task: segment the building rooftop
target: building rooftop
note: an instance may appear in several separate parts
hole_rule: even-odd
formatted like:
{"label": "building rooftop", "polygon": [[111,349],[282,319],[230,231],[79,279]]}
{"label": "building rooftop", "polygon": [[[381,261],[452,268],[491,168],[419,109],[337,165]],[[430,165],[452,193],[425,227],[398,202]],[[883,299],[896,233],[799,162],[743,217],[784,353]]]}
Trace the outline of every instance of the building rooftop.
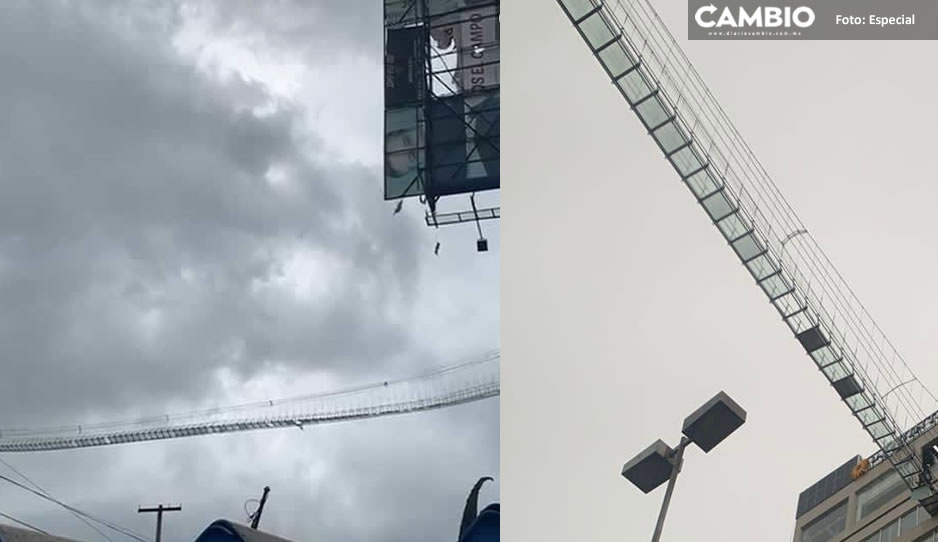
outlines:
{"label": "building rooftop", "polygon": [[[938,519],[928,497],[921,501],[913,497],[905,480],[900,476],[889,460],[881,456],[864,459],[859,456],[852,458],[801,493],[798,501],[794,542],[938,542]],[[933,477],[937,474],[938,454],[938,429],[930,419],[907,434],[908,441]]]}
{"label": "building rooftop", "polygon": [[44,534],[31,530],[15,527],[8,525],[0,524],[0,542],[78,542],[73,540]]}

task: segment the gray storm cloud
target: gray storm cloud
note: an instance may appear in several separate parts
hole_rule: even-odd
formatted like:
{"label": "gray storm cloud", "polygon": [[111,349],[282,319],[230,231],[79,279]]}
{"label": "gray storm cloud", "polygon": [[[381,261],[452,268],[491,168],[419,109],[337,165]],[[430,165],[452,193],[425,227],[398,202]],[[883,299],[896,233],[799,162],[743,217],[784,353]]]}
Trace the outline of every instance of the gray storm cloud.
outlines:
{"label": "gray storm cloud", "polygon": [[[380,176],[367,166],[323,158],[327,134],[305,124],[304,104],[281,100],[259,82],[213,78],[175,50],[171,39],[194,9],[210,23],[208,32],[261,36],[272,47],[295,50],[309,62],[332,62],[339,56],[365,56],[380,70],[380,9],[362,10],[358,2],[102,2],[0,2],[0,416],[0,427],[71,424],[88,415],[122,419],[127,412],[160,413],[167,403],[212,400],[220,369],[246,382],[273,367],[296,374],[325,369],[342,381],[372,381],[426,362],[447,338],[419,339],[421,330],[447,330],[461,346],[497,325],[497,304],[486,315],[479,300],[497,300],[497,285],[472,276],[479,264],[441,258],[438,269],[463,273],[452,281],[484,292],[459,295],[426,270],[429,256],[419,252],[426,235],[416,219],[393,218],[381,195]],[[284,536],[322,540],[436,540],[455,535],[466,492],[480,475],[498,475],[498,405],[496,401],[428,415],[284,434],[263,433],[76,452],[4,457],[63,499],[149,535],[152,518],[138,518],[135,506],[166,498],[185,501],[185,513],[168,521],[166,534],[185,539],[221,515],[238,520],[242,503],[267,483],[275,489],[264,523]],[[0,485],[0,506],[58,534],[100,539],[68,514]],[[290,272],[299,272],[312,294],[296,295],[282,283]],[[417,305],[422,292],[432,292],[454,309]],[[307,255],[307,265],[290,271],[291,254]],[[274,113],[253,113],[276,102]],[[466,319],[459,329],[445,318]],[[487,339],[478,350],[498,345]]]}
{"label": "gray storm cloud", "polygon": [[[0,383],[0,403],[22,405],[39,414],[44,408],[90,406],[104,400],[140,400],[140,394],[176,393],[211,378],[211,370],[224,365],[249,374],[266,362],[348,368],[379,361],[407,345],[406,332],[384,315],[405,300],[417,275],[414,228],[366,217],[350,224],[346,216],[382,213],[373,196],[379,188],[370,172],[360,167],[316,164],[304,158],[295,134],[296,113],[288,108],[260,118],[239,105],[248,94],[264,97],[263,89],[238,80],[221,85],[179,59],[151,33],[131,38],[90,17],[60,7],[4,3],[0,38],[4,121],[0,133],[0,301],[0,353],[12,374]],[[310,249],[335,261],[340,274],[315,304],[261,291],[255,286],[279,274],[278,250]],[[281,190],[265,178],[273,167],[288,171],[290,186]],[[57,400],[36,400],[40,386]]]}

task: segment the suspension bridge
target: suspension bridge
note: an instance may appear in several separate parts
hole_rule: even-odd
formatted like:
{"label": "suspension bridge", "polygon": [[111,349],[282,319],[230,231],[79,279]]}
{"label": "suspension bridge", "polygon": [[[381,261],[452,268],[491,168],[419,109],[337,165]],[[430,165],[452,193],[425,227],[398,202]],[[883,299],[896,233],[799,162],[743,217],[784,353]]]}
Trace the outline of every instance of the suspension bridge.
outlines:
{"label": "suspension bridge", "polygon": [[0,452],[35,452],[116,445],[138,442],[268,429],[293,428],[343,422],[442,409],[495,397],[500,393],[499,366],[501,352],[493,351],[477,358],[414,376],[323,393],[173,414],[168,414],[132,420],[40,428],[0,428]]}

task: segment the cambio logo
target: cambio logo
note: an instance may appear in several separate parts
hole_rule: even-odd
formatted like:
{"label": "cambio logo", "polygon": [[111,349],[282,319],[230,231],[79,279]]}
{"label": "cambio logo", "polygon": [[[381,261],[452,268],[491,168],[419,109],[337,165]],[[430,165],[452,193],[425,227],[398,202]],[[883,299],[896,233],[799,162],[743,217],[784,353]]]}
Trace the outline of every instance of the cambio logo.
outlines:
{"label": "cambio logo", "polygon": [[797,8],[785,7],[756,7],[751,13],[741,6],[735,13],[728,5],[721,10],[712,4],[700,7],[695,14],[695,21],[701,28],[721,28],[725,27],[736,28],[754,27],[759,28],[789,28],[793,26],[804,28],[811,26],[815,20],[815,13],[811,8],[802,6]]}

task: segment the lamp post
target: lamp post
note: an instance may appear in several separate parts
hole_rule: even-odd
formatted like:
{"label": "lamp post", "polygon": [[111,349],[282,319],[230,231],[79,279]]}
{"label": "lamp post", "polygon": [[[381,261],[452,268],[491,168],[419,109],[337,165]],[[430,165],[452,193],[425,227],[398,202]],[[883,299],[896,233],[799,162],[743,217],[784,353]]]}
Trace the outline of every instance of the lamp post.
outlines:
{"label": "lamp post", "polygon": [[647,494],[667,481],[668,484],[653,536],[652,542],[659,541],[677,477],[683,465],[683,454],[686,447],[693,443],[707,453],[742,425],[746,418],[746,412],[722,391],[684,419],[682,430],[683,435],[678,445],[673,449],[659,439],[623,466],[622,475],[642,491]]}

